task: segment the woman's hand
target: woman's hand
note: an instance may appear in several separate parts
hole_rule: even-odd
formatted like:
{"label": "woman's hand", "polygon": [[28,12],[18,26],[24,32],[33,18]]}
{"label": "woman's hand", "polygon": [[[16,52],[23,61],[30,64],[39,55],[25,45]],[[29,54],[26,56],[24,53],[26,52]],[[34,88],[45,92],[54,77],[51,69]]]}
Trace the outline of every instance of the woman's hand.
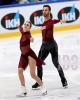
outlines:
{"label": "woman's hand", "polygon": [[61,24],[63,23],[67,23],[66,22],[65,20],[60,20]]}
{"label": "woman's hand", "polygon": [[33,44],[34,41],[34,38],[32,37],[31,36],[30,40]]}
{"label": "woman's hand", "polygon": [[19,28],[21,26],[18,24],[15,26]]}
{"label": "woman's hand", "polygon": [[46,26],[44,26],[40,29],[42,30],[46,29]]}

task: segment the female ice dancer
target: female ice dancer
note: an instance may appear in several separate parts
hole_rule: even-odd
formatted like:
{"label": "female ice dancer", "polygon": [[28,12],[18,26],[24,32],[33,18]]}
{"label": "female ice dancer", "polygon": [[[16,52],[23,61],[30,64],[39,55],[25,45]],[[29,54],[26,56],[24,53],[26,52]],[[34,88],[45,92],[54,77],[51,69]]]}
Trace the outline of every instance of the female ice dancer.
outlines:
{"label": "female ice dancer", "polygon": [[30,30],[31,28],[31,23],[28,21],[26,21],[23,27],[19,27],[19,29],[21,33],[20,45],[21,55],[18,68],[18,72],[19,78],[21,84],[21,88],[22,92],[18,95],[21,96],[26,96],[27,94],[27,92],[25,82],[24,74],[23,73],[26,68],[28,65],[29,63],[30,73],[31,77],[40,85],[41,92],[43,95],[47,93],[47,91],[45,87],[44,88],[43,83],[41,79],[37,76],[35,70],[36,72],[36,66],[38,66],[45,65],[45,64],[41,59],[36,56],[35,52],[31,49],[30,44],[30,42],[33,42],[33,38],[32,38]]}

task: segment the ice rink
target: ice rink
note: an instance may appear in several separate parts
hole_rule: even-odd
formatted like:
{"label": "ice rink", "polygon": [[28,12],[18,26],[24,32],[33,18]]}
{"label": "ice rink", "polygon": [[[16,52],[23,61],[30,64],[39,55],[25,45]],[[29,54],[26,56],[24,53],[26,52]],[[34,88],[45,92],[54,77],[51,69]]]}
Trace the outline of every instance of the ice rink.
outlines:
{"label": "ice rink", "polygon": [[[58,32],[55,32],[54,36],[56,41],[57,41],[59,50],[59,61],[62,66],[66,77],[68,81],[68,85],[69,85],[68,89],[64,89],[62,86],[58,73],[56,69],[52,63],[51,56],[50,54],[45,61],[46,62],[46,66],[43,66],[44,70],[44,72],[43,79],[45,84],[48,91],[48,94],[45,96],[39,96],[41,95],[39,90],[34,91],[34,90],[31,89],[31,87],[34,83],[35,81],[32,79],[31,78],[29,72],[29,68],[27,68],[25,72],[24,72],[26,80],[26,84],[28,92],[28,96],[23,98],[17,98],[16,95],[20,93],[20,83],[18,78],[17,69],[20,56],[19,43],[19,41],[20,37],[8,39],[0,39],[0,100],[80,100],[80,29],[76,30],[74,30]],[[34,43],[31,44],[31,46],[36,53],[37,54],[38,54],[41,44],[41,35],[37,36],[33,36],[34,38]]]}

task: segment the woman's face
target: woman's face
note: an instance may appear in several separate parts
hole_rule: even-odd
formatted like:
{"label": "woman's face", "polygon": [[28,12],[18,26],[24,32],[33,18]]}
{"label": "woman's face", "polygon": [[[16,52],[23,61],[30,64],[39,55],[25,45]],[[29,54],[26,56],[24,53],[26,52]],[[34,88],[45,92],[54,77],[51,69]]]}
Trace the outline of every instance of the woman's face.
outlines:
{"label": "woman's face", "polygon": [[26,32],[30,31],[31,27],[29,22],[28,22],[24,23],[23,29],[25,33]]}

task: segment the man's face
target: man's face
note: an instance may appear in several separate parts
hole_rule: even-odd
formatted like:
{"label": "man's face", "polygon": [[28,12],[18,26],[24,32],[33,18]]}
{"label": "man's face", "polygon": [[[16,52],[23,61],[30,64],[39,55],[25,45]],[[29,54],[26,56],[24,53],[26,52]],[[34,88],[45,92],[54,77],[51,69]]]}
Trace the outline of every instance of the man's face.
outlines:
{"label": "man's face", "polygon": [[46,17],[50,15],[50,12],[48,7],[43,7],[43,16]]}

